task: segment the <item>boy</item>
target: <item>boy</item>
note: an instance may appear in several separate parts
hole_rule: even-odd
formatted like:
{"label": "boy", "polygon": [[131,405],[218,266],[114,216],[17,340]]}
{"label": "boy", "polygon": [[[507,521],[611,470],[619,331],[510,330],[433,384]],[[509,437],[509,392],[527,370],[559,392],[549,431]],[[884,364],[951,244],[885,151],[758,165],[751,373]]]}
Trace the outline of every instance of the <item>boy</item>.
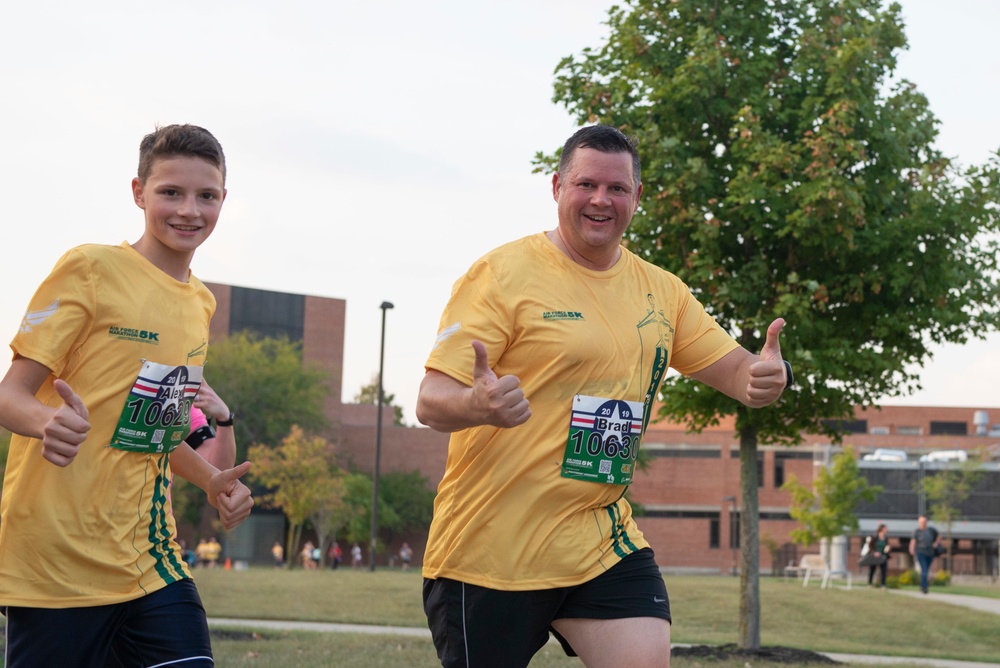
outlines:
{"label": "boy", "polygon": [[14,341],[12,365],[0,385],[0,423],[13,433],[0,513],[0,603],[7,617],[6,667],[183,665],[187,668],[213,665],[205,613],[179,548],[167,494],[171,470],[204,489],[228,530],[246,519],[254,502],[238,478],[249,470],[249,462],[221,472],[186,445],[190,407],[201,382],[215,297],[188,270],[194,253],[215,228],[225,194],[225,161],[221,146],[208,131],[188,124],[159,128],[141,141],[138,174],[131,184],[135,203],[144,211],[145,230],[138,242],[116,246],[86,245],[69,250],[36,292]]}

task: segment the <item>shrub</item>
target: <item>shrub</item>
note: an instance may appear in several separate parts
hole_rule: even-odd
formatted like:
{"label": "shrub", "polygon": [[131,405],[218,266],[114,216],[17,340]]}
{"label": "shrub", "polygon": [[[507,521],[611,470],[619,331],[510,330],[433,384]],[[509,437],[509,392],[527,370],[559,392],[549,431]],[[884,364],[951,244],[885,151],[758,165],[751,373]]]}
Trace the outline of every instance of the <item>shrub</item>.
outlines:
{"label": "shrub", "polygon": [[886,582],[886,587],[889,589],[900,589],[900,576],[896,575],[892,575],[887,577]]}
{"label": "shrub", "polygon": [[950,572],[942,569],[937,571],[929,580],[929,584],[933,586],[947,586],[950,584],[951,576]]}
{"label": "shrub", "polygon": [[911,586],[918,585],[920,581],[919,573],[914,569],[909,569],[898,575],[898,586]]}

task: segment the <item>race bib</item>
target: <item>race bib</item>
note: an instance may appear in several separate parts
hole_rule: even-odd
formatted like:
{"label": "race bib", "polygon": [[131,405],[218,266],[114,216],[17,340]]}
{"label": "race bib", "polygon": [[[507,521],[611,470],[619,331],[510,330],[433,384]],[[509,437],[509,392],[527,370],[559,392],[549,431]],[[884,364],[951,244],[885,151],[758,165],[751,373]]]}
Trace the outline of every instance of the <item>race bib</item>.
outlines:
{"label": "race bib", "polygon": [[142,369],[129,394],[110,443],[111,447],[131,452],[152,453],[168,453],[175,449],[187,436],[190,426],[190,409],[201,383],[203,370],[202,366],[170,366],[144,361]]}
{"label": "race bib", "polygon": [[631,484],[642,433],[643,403],[581,395],[577,395],[573,401],[569,430],[561,473],[561,477],[604,484],[627,485]]}

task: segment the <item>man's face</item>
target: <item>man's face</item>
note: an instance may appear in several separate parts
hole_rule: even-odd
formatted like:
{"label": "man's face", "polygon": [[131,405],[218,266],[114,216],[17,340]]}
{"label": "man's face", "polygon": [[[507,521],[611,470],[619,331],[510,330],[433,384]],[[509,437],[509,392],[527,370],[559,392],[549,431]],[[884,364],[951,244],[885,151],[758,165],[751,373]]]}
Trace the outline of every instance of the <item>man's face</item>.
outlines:
{"label": "man's face", "polygon": [[137,179],[133,179],[133,193],[136,204],[145,211],[146,237],[157,244],[161,253],[192,254],[211,234],[217,222],[226,193],[221,171],[209,162],[196,157],[185,156],[156,160],[144,184]]}
{"label": "man's face", "polygon": [[628,152],[605,153],[589,148],[577,148],[566,171],[553,177],[553,195],[558,205],[559,229],[562,239],[570,248],[575,260],[584,265],[599,269],[609,268],[617,260],[619,244],[637,208],[642,186],[636,186],[633,179],[632,158]]}
{"label": "man's face", "polygon": [[925,516],[921,516],[919,517],[918,518],[918,524],[919,528],[923,529],[926,528],[927,524],[927,519]]}

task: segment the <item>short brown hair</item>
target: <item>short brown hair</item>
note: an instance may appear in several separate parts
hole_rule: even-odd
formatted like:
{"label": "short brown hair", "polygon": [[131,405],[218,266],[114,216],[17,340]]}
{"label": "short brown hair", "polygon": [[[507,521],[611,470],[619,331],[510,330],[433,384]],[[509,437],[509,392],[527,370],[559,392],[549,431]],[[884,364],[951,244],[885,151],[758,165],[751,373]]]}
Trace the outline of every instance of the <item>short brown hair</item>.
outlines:
{"label": "short brown hair", "polygon": [[633,178],[636,188],[641,184],[641,165],[637,147],[637,140],[633,137],[628,136],[613,126],[603,125],[595,125],[580,128],[565,142],[560,157],[558,172],[563,175],[568,168],[577,148],[590,148],[603,153],[628,153],[632,160]]}
{"label": "short brown hair", "polygon": [[222,174],[224,185],[226,176],[225,157],[220,143],[209,131],[198,126],[186,124],[175,124],[162,127],[157,127],[155,131],[145,136],[140,143],[140,155],[137,175],[140,182],[145,183],[156,160],[174,157],[195,157],[203,159],[218,168]]}

